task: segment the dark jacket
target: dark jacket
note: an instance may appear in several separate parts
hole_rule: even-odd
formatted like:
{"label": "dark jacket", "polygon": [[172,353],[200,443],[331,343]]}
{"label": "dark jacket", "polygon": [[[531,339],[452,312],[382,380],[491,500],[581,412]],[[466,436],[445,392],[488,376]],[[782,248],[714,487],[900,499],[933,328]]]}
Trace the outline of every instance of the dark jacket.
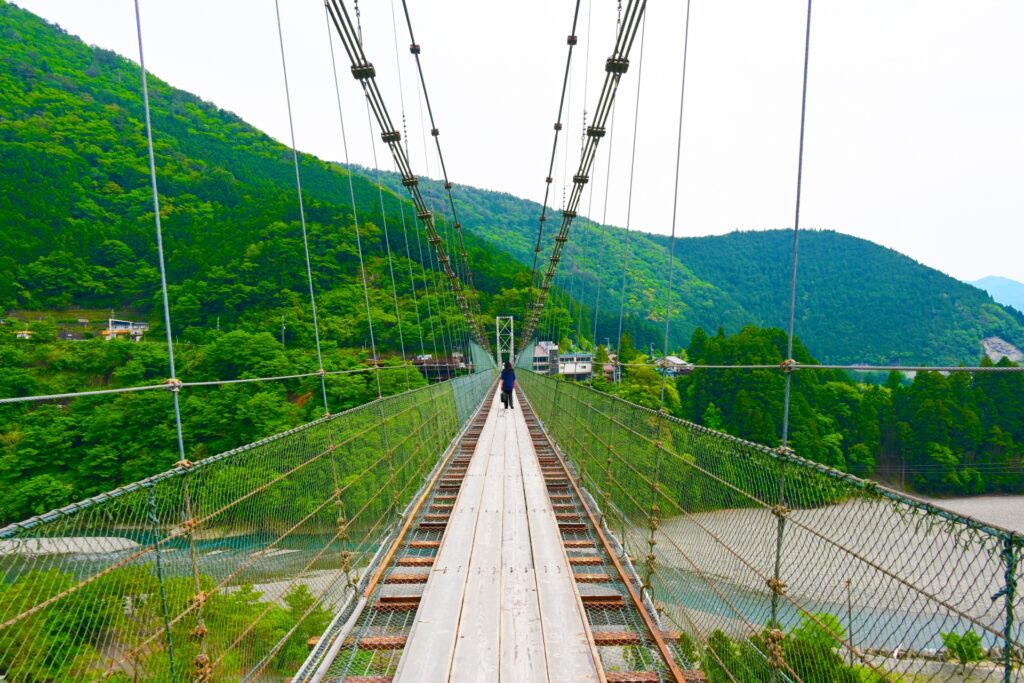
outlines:
{"label": "dark jacket", "polygon": [[515,379],[515,374],[513,370],[507,370],[503,369],[501,373],[502,390],[506,392],[512,392],[514,387]]}

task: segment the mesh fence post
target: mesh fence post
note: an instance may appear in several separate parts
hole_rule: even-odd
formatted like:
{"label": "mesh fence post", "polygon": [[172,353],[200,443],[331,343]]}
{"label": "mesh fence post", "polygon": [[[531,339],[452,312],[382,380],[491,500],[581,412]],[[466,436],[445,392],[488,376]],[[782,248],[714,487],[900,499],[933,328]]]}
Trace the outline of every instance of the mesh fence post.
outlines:
{"label": "mesh fence post", "polygon": [[167,588],[163,572],[161,544],[162,538],[154,490],[151,484],[148,488],[147,504],[148,508],[148,517],[152,527],[155,565],[160,591],[161,608],[166,642],[168,650],[168,659],[170,676],[172,681],[176,680],[176,674],[173,641],[167,597]]}
{"label": "mesh fence post", "polygon": [[651,484],[651,505],[648,518],[649,535],[647,541],[649,547],[645,560],[645,574],[643,582],[643,589],[653,606],[655,603],[653,592],[653,580],[656,570],[657,557],[655,553],[655,548],[657,543],[656,534],[660,521],[660,508],[658,504],[660,492],[660,478],[662,466],[666,425],[665,420],[666,413],[663,409],[658,411],[656,418],[657,432],[657,438],[655,444],[656,455],[655,466]]}
{"label": "mesh fence post", "polygon": [[1017,555],[1014,540],[1010,535],[1003,538],[1003,550],[1002,555],[1004,566],[1006,583],[1001,593],[1004,598],[1005,609],[1004,620],[1004,644],[1003,661],[1004,674],[1003,679],[1005,683],[1010,683],[1013,677],[1013,645],[1014,603],[1016,596],[1016,583]]}
{"label": "mesh fence post", "polygon": [[773,575],[767,584],[771,592],[771,618],[768,626],[767,643],[772,683],[778,680],[778,670],[784,666],[782,644],[783,634],[778,616],[780,597],[785,593],[786,585],[781,576],[782,552],[787,510],[785,506],[785,477],[786,473],[784,457],[792,452],[787,447],[781,446],[776,450],[780,454],[778,476],[777,503],[772,509],[772,513],[777,517]]}
{"label": "mesh fence post", "polygon": [[[211,659],[207,653],[206,642],[207,629],[203,612],[206,596],[202,589],[199,567],[198,552],[195,541],[195,533],[197,525],[193,502],[189,487],[189,480],[192,469],[187,469],[184,474],[182,486],[184,519],[183,524],[188,541],[193,580],[193,600],[196,604],[197,618],[197,624],[191,634],[200,644],[199,652],[193,660],[195,671],[193,680],[199,682],[211,681],[212,673]],[[192,464],[184,461],[180,465],[190,468]]]}

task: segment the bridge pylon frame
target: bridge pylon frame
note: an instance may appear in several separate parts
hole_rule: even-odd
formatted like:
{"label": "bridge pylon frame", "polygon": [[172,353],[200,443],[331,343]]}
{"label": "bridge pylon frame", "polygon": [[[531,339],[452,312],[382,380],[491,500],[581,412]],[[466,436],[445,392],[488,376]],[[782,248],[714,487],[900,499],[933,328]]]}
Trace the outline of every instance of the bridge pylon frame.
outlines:
{"label": "bridge pylon frame", "polygon": [[508,362],[514,365],[514,320],[513,316],[496,316],[496,339],[495,343],[496,357],[498,368],[502,367],[503,361],[502,355],[507,352],[507,358]]}

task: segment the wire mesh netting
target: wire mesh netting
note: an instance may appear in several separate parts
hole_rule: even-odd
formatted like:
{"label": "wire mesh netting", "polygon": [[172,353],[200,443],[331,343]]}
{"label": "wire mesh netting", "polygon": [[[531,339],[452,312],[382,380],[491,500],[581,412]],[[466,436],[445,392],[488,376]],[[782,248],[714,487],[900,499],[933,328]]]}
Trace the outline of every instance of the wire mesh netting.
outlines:
{"label": "wire mesh netting", "polygon": [[525,371],[518,378],[537,413],[602,509],[605,524],[622,540],[661,619],[688,665],[698,664],[710,681],[868,681],[872,680],[1021,681],[1024,599],[1020,591],[1023,537],[935,507],[902,494],[800,458],[785,450],[774,450],[653,411],[583,386]]}
{"label": "wire mesh netting", "polygon": [[181,463],[174,470],[0,530],[0,681],[115,680],[244,680],[282,677],[295,671],[308,654],[307,641],[323,633],[335,611],[349,598],[391,527],[494,381],[493,369],[385,398],[195,463]]}

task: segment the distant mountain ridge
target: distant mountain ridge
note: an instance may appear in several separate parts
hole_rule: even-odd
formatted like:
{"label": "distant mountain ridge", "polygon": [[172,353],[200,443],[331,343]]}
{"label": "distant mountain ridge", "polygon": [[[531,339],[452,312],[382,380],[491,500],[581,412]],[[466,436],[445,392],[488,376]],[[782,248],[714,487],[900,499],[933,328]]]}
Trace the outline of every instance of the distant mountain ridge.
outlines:
{"label": "distant mountain ridge", "polygon": [[1008,278],[1000,276],[987,276],[969,283],[989,293],[995,301],[1005,306],[1011,306],[1019,311],[1024,312],[1024,283]]}

